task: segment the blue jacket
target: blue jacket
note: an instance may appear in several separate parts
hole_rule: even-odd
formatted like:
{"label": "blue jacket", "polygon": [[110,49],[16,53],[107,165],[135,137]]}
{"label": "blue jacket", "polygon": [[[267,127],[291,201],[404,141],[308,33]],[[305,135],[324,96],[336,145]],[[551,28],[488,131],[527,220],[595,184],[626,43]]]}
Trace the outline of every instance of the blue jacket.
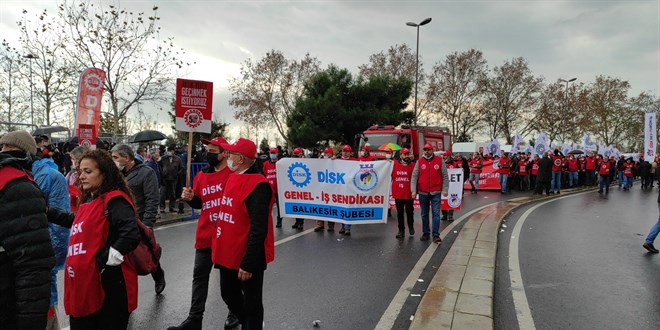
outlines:
{"label": "blue jacket", "polygon": [[[34,179],[43,193],[49,208],[56,208],[70,212],[70,201],[67,182],[64,176],[58,170],[58,166],[50,159],[44,158],[35,161],[32,165],[32,173]],[[51,289],[51,306],[58,303],[57,288],[55,280],[57,271],[63,269],[68,249],[69,229],[49,222],[48,223],[52,246],[55,253],[56,264],[53,270],[53,285]]]}

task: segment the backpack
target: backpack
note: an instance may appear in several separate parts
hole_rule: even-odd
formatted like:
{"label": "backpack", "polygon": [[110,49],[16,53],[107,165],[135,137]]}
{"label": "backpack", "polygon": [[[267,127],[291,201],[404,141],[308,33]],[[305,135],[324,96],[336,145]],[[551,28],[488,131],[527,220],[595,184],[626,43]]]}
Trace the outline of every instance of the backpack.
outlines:
{"label": "backpack", "polygon": [[[129,261],[134,267],[138,275],[144,276],[154,273],[160,268],[160,260],[162,252],[162,248],[156,240],[153,228],[151,228],[143,224],[136,214],[136,222],[140,236],[140,240],[137,247],[127,255]],[[110,216],[110,213],[107,209],[107,202],[104,195],[104,204],[106,208],[103,215]]]}

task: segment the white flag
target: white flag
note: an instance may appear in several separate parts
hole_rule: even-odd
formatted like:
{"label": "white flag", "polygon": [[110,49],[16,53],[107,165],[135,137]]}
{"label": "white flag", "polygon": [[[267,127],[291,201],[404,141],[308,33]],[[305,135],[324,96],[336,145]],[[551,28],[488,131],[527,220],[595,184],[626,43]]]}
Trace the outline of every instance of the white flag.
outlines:
{"label": "white flag", "polygon": [[645,160],[651,161],[655,157],[656,151],[656,132],[656,113],[645,113],[644,146],[644,154]]}

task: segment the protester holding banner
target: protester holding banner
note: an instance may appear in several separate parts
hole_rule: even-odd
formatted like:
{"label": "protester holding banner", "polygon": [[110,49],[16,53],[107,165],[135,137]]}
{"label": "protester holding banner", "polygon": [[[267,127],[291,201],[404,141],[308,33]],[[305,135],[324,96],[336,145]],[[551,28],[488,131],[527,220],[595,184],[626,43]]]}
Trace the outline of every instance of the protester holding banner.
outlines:
{"label": "protester holding banner", "polygon": [[[462,162],[458,162],[453,159],[452,156],[452,152],[448,150],[446,150],[443,154],[443,158],[445,165],[446,169],[454,169],[452,168],[462,169]],[[441,221],[448,221],[450,222],[454,220],[453,218],[454,212],[453,210],[441,210],[441,212],[442,216]]]}
{"label": "protester holding banner", "polygon": [[[415,165],[411,179],[411,189],[413,200],[418,194],[420,203],[422,221],[423,233],[419,240],[428,241],[432,233],[434,243],[440,243],[441,241],[439,234],[440,220],[440,205],[442,195],[447,195],[448,187],[448,177],[446,168],[441,158],[434,155],[433,146],[427,143],[423,147],[423,156]],[[432,215],[432,227],[429,229],[429,208]]]}
{"label": "protester holding banner", "polygon": [[[294,229],[301,231],[304,229],[304,218],[296,218],[294,223],[291,228]],[[304,153],[302,148],[294,148],[292,157],[295,158],[305,158]]]}
{"label": "protester holding banner", "polygon": [[224,191],[220,211],[223,216],[219,219],[214,243],[212,260],[220,270],[220,281],[222,297],[229,308],[239,319],[243,330],[262,329],[264,312],[262,297],[264,274],[268,264],[274,260],[274,244],[272,220],[272,206],[274,201],[270,185],[255,165],[256,145],[250,140],[240,138],[232,144],[221,144],[222,148],[228,152],[227,167],[234,173],[228,178]]}
{"label": "protester holding banner", "polygon": [[[207,151],[207,166],[194,177],[192,189],[184,187],[181,198],[193,208],[202,210],[197,225],[195,244],[195,255],[193,273],[191,305],[188,316],[179,326],[169,327],[168,330],[184,330],[201,329],[208,292],[209,277],[213,266],[212,257],[212,247],[216,231],[216,226],[220,212],[221,203],[228,178],[231,173],[227,166],[227,158],[221,145],[227,142],[223,137],[216,137],[211,140],[201,139],[202,143],[206,145]],[[239,322],[237,317],[230,311],[225,323],[225,328],[235,328]]]}
{"label": "protester holding banner", "polygon": [[[352,148],[348,145],[344,145],[341,150],[341,160],[346,160],[355,161],[359,160],[357,158],[353,157],[352,152]],[[350,236],[351,232],[351,225],[349,224],[342,224],[342,226],[338,233],[343,234],[347,236]]]}
{"label": "protester holding banner", "polygon": [[358,161],[373,161],[374,159],[374,157],[370,155],[370,153],[371,151],[369,146],[368,145],[364,145],[361,149],[360,156],[359,154]]}
{"label": "protester holding banner", "polygon": [[411,180],[413,171],[415,166],[413,153],[407,148],[400,149],[400,159],[393,162],[392,179],[392,196],[395,200],[396,210],[397,210],[398,232],[396,238],[401,239],[405,237],[404,214],[407,218],[407,223],[410,236],[415,234],[414,225],[414,200],[411,191]]}
{"label": "protester holding banner", "polygon": [[[274,195],[276,205],[279,205],[279,201],[278,194],[277,185],[276,164],[278,160],[278,156],[279,150],[276,148],[270,148],[269,153],[269,159],[262,164],[262,169],[264,174],[270,185]],[[276,223],[276,228],[282,228],[282,219],[279,206],[278,208],[278,213]]]}
{"label": "protester holding banner", "polygon": [[475,152],[472,159],[469,161],[470,167],[469,177],[469,181],[471,188],[472,193],[477,194],[479,187],[480,174],[481,174],[483,166],[483,159],[480,154]]}
{"label": "protester holding banner", "polygon": [[[335,159],[334,154],[334,150],[330,147],[326,147],[323,152],[322,159],[332,160]],[[316,226],[314,230],[315,232],[319,232],[325,230],[325,227],[326,221],[321,220],[317,220]],[[331,221],[327,221],[328,228],[328,232],[333,232],[334,230],[335,223]],[[278,216],[279,214],[279,201],[277,201],[278,209]]]}

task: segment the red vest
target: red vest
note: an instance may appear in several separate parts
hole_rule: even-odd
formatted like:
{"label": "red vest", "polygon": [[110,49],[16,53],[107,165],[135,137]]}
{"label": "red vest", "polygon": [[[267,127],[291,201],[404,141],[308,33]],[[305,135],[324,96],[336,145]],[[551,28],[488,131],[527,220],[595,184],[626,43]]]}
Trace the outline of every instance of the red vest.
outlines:
{"label": "red vest", "polygon": [[77,186],[72,185],[68,185],[68,190],[70,198],[70,202],[71,212],[75,213],[76,212],[81,201],[80,200],[82,196],[82,194]]}
{"label": "red vest", "polygon": [[610,163],[608,162],[603,162],[600,166],[599,174],[602,175],[609,175],[610,173]]}
{"label": "red vest", "polygon": [[452,160],[451,162],[447,163],[445,161],[445,167],[448,169],[457,168],[461,167],[459,166],[461,165],[456,162]]}
{"label": "red vest", "polygon": [[470,173],[475,173],[477,174],[482,173],[482,168],[477,168],[471,166],[477,166],[481,164],[482,164],[483,161],[481,160],[472,159],[471,162]]}
{"label": "red vest", "polygon": [[586,162],[585,166],[586,170],[595,170],[596,168],[596,158],[591,156],[586,158]]}
{"label": "red vest", "polygon": [[[238,270],[247,248],[248,238],[250,230],[250,220],[245,200],[258,184],[268,182],[261,174],[239,174],[233,173],[227,181],[222,203],[220,210],[221,216],[218,220],[216,235],[213,241],[212,256],[213,263],[220,265],[233,270]],[[272,218],[272,209],[274,197],[269,200],[268,230],[264,245],[266,261],[268,263],[274,261],[274,242]]]}
{"label": "red vest", "polygon": [[500,159],[499,164],[498,173],[510,175],[511,173],[510,167],[504,168],[503,169],[502,165],[511,165],[511,161],[510,158],[507,158],[505,157]]}
{"label": "red vest", "polygon": [[393,198],[398,199],[404,199],[408,200],[412,199],[411,188],[411,178],[414,167],[414,163],[403,164],[398,161],[394,161],[394,164],[391,177],[392,179],[392,194]]}
{"label": "red vest", "polygon": [[442,189],[442,172],[443,160],[439,156],[434,156],[429,160],[423,157],[419,159],[418,164],[419,168],[418,179],[418,183],[417,188],[420,193],[440,192]]}
{"label": "red vest", "polygon": [[[104,214],[106,207],[104,203],[119,195],[132,205],[130,198],[120,191],[112,191],[89,202],[80,205],[71,228],[68,250],[64,270],[64,305],[66,314],[76,317],[88,316],[98,311],[102,308],[105,294],[102,287],[100,270],[95,256],[106,244],[110,227],[110,223]],[[133,266],[125,255],[125,260],[121,265],[128,298],[128,312],[131,312],[137,308],[137,274]]]}
{"label": "red vest", "polygon": [[23,171],[10,166],[0,167],[0,190],[4,189],[5,186],[12,181],[20,178],[24,178],[28,179],[33,182],[34,181],[27,173]]}
{"label": "red vest", "polygon": [[370,155],[369,156],[363,157],[364,156],[359,156],[358,161],[373,161],[374,159],[374,157]]}
{"label": "red vest", "polygon": [[522,176],[526,176],[527,174],[527,170],[526,165],[527,167],[527,161],[524,161],[522,160],[518,162],[519,166],[519,175]]}
{"label": "red vest", "polygon": [[633,175],[633,168],[634,164],[630,163],[631,164],[625,163],[624,166],[623,175],[627,177],[632,177]]}
{"label": "red vest", "polygon": [[571,172],[577,172],[579,168],[577,159],[570,159],[566,162],[568,162],[568,171]]}
{"label": "red vest", "polygon": [[538,174],[538,170],[539,168],[538,164],[538,160],[534,160],[532,163],[531,171],[531,175],[535,175],[534,176]]}
{"label": "red vest", "polygon": [[220,206],[223,195],[223,189],[224,189],[228,178],[232,171],[226,167],[219,172],[209,173],[199,172],[195,177],[193,184],[193,192],[202,199],[202,208],[199,219],[197,223],[195,249],[211,248],[213,237],[215,233],[217,220],[220,213]]}
{"label": "red vest", "polygon": [[263,163],[262,169],[265,176],[270,185],[274,195],[278,194],[277,186],[276,167],[276,162],[267,161]]}
{"label": "red vest", "polygon": [[551,157],[553,161],[552,171],[554,172],[558,172],[561,171],[562,167],[562,161],[563,157],[556,155],[551,155]]}

